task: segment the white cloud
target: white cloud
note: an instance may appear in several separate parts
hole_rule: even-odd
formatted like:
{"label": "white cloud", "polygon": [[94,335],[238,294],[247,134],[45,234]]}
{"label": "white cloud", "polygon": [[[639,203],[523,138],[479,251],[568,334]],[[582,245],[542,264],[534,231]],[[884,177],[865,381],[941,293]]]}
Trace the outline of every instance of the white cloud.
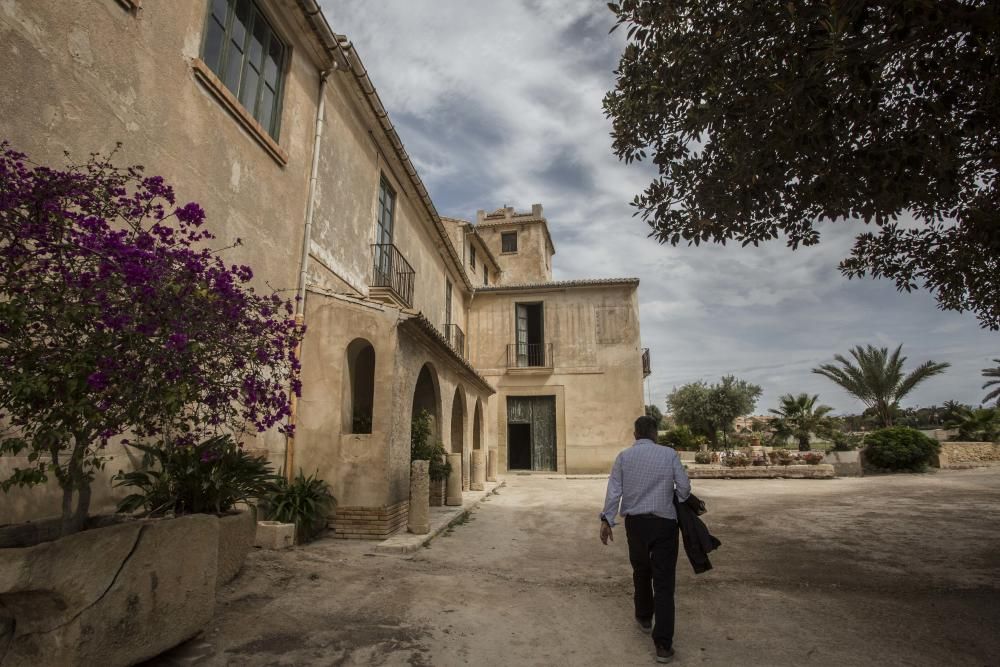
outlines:
{"label": "white cloud", "polygon": [[843,279],[835,265],[848,251],[858,225],[826,225],[821,245],[792,252],[778,242],[759,248],[658,246],[627,204],[651,179],[649,165],[624,166],[613,155],[600,99],[614,84],[613,72],[624,37],[618,32],[608,36],[613,17],[602,4],[565,0],[504,1],[408,0],[356,3],[322,1],[332,28],[353,40],[440,211],[465,217],[506,204],[525,209],[534,202],[543,202],[557,249],[553,270],[558,278],[638,275],[644,343],[651,348],[654,372],[648,386],[657,404],[674,384],[733,373],[764,386],[759,412],[776,405],[779,394],[807,391],[841,411],[857,410],[859,404],[810,369],[859,343],[902,344],[913,365],[929,358],[954,363],[950,372],[919,387],[908,404],[940,403],[949,398],[974,403],[982,397],[980,373],[1000,351],[996,334],[980,330],[973,315],[938,312],[928,294],[897,294],[891,283]]}

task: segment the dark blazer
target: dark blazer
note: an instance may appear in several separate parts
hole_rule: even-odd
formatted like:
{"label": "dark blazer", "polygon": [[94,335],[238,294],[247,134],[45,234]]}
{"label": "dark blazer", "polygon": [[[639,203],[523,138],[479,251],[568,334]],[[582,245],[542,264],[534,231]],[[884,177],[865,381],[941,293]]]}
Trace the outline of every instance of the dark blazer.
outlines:
{"label": "dark blazer", "polygon": [[722,545],[721,541],[711,535],[699,516],[706,511],[704,502],[692,494],[685,502],[679,503],[675,494],[674,501],[678,519],[678,525],[682,535],[685,552],[696,574],[703,573],[713,568],[707,554]]}

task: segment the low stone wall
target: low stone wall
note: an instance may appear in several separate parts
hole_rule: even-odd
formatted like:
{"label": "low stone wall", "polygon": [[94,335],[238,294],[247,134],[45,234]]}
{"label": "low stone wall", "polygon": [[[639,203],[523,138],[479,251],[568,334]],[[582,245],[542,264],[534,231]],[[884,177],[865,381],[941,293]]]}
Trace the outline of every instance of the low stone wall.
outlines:
{"label": "low stone wall", "polygon": [[378,507],[336,507],[335,513],[330,522],[330,526],[335,529],[334,537],[341,539],[362,539],[383,540],[406,526],[408,517],[409,501],[405,500],[393,505]]}
{"label": "low stone wall", "polygon": [[828,464],[811,465],[767,466],[725,467],[715,465],[701,465],[689,466],[688,474],[691,479],[774,479],[778,478],[789,479],[832,479],[835,475],[833,466]]}
{"label": "low stone wall", "polygon": [[995,465],[1000,464],[1000,444],[985,442],[942,442],[939,457],[940,468],[973,467]]}
{"label": "low stone wall", "polygon": [[840,477],[851,476],[863,476],[863,468],[861,450],[853,450],[851,451],[831,451],[827,452],[822,463],[832,465],[836,476]]}

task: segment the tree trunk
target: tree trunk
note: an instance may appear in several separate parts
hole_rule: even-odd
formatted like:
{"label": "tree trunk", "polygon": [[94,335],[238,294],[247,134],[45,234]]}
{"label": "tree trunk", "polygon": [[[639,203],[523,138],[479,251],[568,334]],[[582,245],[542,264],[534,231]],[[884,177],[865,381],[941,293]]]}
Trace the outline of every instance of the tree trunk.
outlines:
{"label": "tree trunk", "polygon": [[[83,433],[74,433],[74,447],[68,462],[63,487],[61,536],[67,536],[83,530],[88,517],[91,498],[90,481],[83,469],[83,461],[90,438],[89,434]],[[77,494],[77,501],[75,511],[72,505],[72,497],[75,490]]]}
{"label": "tree trunk", "polygon": [[800,452],[805,452],[810,450],[810,440],[808,436],[799,436],[798,441],[798,448]]}

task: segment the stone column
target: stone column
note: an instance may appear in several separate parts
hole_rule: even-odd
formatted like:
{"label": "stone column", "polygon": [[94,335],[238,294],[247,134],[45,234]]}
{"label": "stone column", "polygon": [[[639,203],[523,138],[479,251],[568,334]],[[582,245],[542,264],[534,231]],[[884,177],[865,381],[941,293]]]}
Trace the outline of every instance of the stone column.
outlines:
{"label": "stone column", "polygon": [[448,462],[451,464],[451,471],[447,479],[446,502],[446,506],[460,506],[463,504],[462,491],[462,457],[461,453],[451,453],[447,455]]}
{"label": "stone column", "polygon": [[471,489],[475,491],[480,491],[484,490],[486,474],[484,462],[484,453],[481,449],[471,451],[471,465],[472,471]]}
{"label": "stone column", "polygon": [[428,472],[429,462],[424,460],[411,461],[409,510],[408,514],[408,531],[415,534],[427,534],[429,530],[429,479]]}
{"label": "stone column", "polygon": [[489,449],[488,452],[487,481],[492,482],[497,482],[498,450],[494,449]]}

